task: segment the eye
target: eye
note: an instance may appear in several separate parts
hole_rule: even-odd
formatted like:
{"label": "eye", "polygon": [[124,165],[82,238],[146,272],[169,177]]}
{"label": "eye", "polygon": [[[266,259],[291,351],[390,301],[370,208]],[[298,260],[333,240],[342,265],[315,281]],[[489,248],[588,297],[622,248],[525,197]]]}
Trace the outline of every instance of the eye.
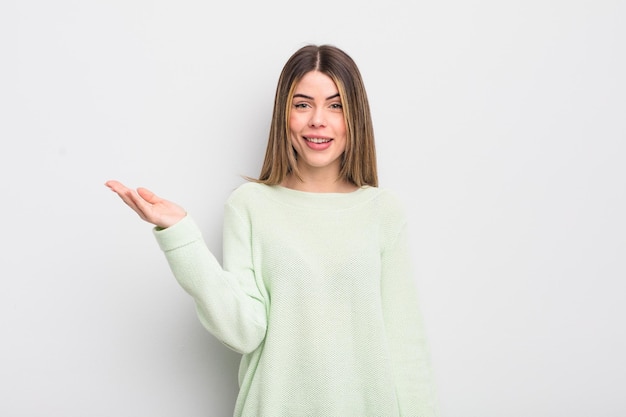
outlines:
{"label": "eye", "polygon": [[341,103],[334,103],[330,105],[330,108],[334,110],[342,110],[343,107]]}
{"label": "eye", "polygon": [[294,103],[294,108],[299,109],[305,109],[305,108],[309,107],[309,104],[305,102],[301,102],[299,103]]}

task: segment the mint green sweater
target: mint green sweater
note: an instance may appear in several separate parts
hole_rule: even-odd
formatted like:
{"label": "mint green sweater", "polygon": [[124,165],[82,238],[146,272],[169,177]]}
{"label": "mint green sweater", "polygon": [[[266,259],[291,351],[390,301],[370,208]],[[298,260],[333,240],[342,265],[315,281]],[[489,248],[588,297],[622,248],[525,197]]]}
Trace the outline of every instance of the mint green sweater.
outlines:
{"label": "mint green sweater", "polygon": [[222,265],[208,250],[200,231],[189,216],[172,227],[154,232],[180,285],[194,298],[200,322],[222,343],[243,355],[239,372],[240,389],[234,416],[259,417],[392,417],[396,416],[427,417],[437,416],[433,380],[407,243],[407,224],[401,204],[386,190],[367,186],[350,193],[310,193],[250,182],[242,185],[233,192],[225,204]]}

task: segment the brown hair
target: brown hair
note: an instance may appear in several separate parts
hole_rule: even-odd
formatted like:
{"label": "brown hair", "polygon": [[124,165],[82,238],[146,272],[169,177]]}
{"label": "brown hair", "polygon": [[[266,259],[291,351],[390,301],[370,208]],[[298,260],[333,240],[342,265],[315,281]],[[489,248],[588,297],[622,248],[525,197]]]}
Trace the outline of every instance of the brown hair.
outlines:
{"label": "brown hair", "polygon": [[351,57],[338,48],[330,45],[307,45],[295,52],[286,63],[280,75],[276,91],[271,126],[264,160],[259,179],[254,181],[271,185],[279,185],[290,172],[299,177],[296,161],[297,155],[291,144],[289,132],[289,118],[295,86],[305,74],[311,71],[319,71],[329,76],[335,83],[339,92],[345,117],[347,143],[340,170],[340,177],[359,187],[366,185],[378,186],[376,157],[373,128],[368,100],[360,72]]}

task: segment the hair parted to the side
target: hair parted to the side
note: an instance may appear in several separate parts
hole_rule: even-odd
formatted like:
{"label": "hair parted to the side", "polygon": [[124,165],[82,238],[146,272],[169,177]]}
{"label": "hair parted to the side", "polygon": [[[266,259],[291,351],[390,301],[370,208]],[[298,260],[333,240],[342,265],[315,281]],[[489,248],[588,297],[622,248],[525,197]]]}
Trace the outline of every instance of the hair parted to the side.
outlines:
{"label": "hair parted to the side", "polygon": [[378,186],[377,165],[373,127],[368,99],[360,72],[352,58],[339,48],[331,45],[307,45],[296,51],[287,61],[280,74],[275,96],[273,113],[265,157],[259,178],[250,180],[270,185],[279,185],[290,172],[299,178],[296,160],[297,155],[291,144],[289,129],[289,119],[295,87],[305,74],[311,71],[318,71],[327,75],[334,81],[340,94],[345,120],[347,141],[339,177],[357,186]]}

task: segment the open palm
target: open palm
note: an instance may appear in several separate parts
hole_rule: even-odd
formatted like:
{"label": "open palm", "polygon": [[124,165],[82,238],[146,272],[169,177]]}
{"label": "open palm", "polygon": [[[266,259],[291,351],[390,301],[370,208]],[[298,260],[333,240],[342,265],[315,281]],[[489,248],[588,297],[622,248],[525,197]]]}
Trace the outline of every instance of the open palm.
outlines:
{"label": "open palm", "polygon": [[118,181],[110,180],[104,184],[117,194],[120,198],[144,220],[159,227],[164,228],[172,226],[186,216],[186,212],[183,208],[176,204],[167,200],[160,198],[151,191],[145,188],[139,188],[136,190],[130,189]]}

